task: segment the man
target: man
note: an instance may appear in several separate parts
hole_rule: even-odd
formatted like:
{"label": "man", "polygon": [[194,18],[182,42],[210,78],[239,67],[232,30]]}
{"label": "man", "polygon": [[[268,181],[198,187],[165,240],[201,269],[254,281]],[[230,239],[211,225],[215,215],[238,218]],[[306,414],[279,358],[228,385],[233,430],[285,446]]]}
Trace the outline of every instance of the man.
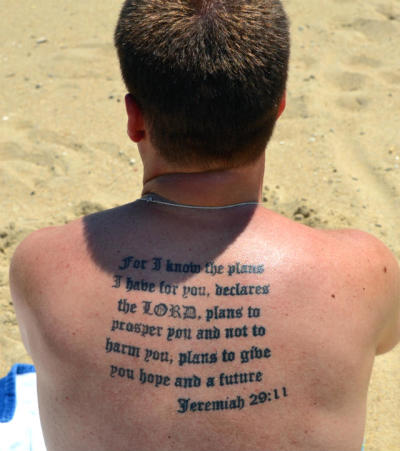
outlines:
{"label": "man", "polygon": [[375,355],[392,349],[400,338],[400,281],[398,263],[383,244],[365,233],[352,230],[326,231],[307,228],[260,206],[266,144],[284,107],[289,48],[288,23],[279,0],[231,1],[127,0],[123,6],[115,37],[123,76],[129,92],[126,98],[129,137],[138,144],[144,167],[143,197],[136,202],[30,235],[17,250],[11,265],[11,288],[24,342],[37,368],[40,414],[48,451],[219,450],[360,450],[363,442],[367,389]]}

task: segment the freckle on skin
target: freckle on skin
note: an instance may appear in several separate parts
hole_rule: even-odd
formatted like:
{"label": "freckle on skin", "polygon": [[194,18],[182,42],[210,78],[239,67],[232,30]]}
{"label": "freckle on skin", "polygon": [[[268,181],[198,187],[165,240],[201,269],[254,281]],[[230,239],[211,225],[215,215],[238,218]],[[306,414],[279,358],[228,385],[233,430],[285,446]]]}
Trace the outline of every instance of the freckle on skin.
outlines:
{"label": "freckle on skin", "polygon": [[387,267],[384,267],[383,271],[385,272],[383,273],[387,273]]}
{"label": "freckle on skin", "polygon": [[332,294],[331,296],[332,298],[336,298],[335,294]]}

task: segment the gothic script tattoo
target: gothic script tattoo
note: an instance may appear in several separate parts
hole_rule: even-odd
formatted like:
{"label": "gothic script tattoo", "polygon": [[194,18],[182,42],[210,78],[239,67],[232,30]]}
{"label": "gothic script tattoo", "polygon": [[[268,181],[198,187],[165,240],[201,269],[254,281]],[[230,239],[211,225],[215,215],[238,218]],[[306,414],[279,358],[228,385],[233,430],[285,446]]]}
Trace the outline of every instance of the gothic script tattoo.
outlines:
{"label": "gothic script tattoo", "polygon": [[[267,326],[260,322],[262,315],[262,305],[259,301],[267,300],[271,290],[271,285],[259,282],[249,284],[248,280],[254,277],[257,282],[265,272],[265,265],[236,262],[225,265],[214,262],[179,262],[158,256],[147,259],[126,256],[120,262],[113,277],[111,287],[116,290],[114,315],[110,322],[109,332],[105,338],[105,353],[110,356],[109,375],[111,379],[120,378],[156,388],[173,387],[184,390],[183,395],[177,399],[176,412],[183,414],[230,410],[263,405],[285,399],[288,395],[287,387],[270,388],[262,370],[249,370],[248,364],[266,362],[273,358],[273,350],[260,344],[244,345],[240,348],[236,343],[247,343],[250,339],[268,337]],[[186,396],[190,390],[200,387],[217,388],[219,395],[223,387],[254,386],[246,398],[239,394],[212,400],[196,399]],[[186,283],[172,283],[167,281],[175,274],[187,275],[187,281],[201,277],[209,279],[212,283],[205,286]],[[176,376],[176,370],[168,373],[168,368],[203,368],[198,374]],[[145,365],[154,362],[167,365],[161,374],[153,372]],[[257,300],[256,305],[243,304],[240,299],[246,296]],[[178,352],[172,352],[168,343],[183,343]],[[212,369],[218,362],[227,370],[218,372]],[[118,361],[123,357],[125,365],[116,364],[112,357],[118,355]],[[146,346],[138,346],[138,338],[145,339]],[[197,346],[200,341],[205,345],[200,353]],[[245,276],[246,283],[240,282],[241,276]],[[238,327],[236,320],[244,321]],[[154,296],[159,296],[160,301],[155,301]],[[204,369],[210,373],[204,377]],[[234,347],[229,347],[229,343],[235,343]],[[157,322],[163,317],[162,325]],[[210,298],[214,301],[210,307]],[[165,341],[165,347],[159,345]]]}

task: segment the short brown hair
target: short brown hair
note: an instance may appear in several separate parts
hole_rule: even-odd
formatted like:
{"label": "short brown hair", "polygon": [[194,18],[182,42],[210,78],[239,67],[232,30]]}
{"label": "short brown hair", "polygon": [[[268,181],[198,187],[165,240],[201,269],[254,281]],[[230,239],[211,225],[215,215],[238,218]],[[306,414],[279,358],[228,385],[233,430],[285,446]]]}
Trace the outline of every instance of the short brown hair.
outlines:
{"label": "short brown hair", "polygon": [[287,17],[280,0],[125,0],[115,32],[115,44],[118,51],[122,74],[128,90],[133,96],[140,107],[149,126],[151,141],[168,162],[184,165],[199,164],[210,168],[215,164],[231,167],[249,163],[260,156],[272,134],[280,101],[284,93],[287,77],[289,53],[289,30]]}

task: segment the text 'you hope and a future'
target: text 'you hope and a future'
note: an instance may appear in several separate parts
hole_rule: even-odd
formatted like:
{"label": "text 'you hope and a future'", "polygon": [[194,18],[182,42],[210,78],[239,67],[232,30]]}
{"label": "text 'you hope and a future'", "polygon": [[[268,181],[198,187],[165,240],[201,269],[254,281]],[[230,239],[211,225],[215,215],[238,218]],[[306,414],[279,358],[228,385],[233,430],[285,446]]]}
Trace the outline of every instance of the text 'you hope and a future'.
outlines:
{"label": "text 'you hope and a future'", "polygon": [[[168,258],[155,257],[150,259],[139,259],[129,256],[122,259],[114,276],[112,288],[126,293],[115,302],[115,314],[111,321],[110,334],[106,337],[105,350],[109,356],[126,356],[134,367],[111,363],[110,368],[110,378],[124,378],[155,387],[172,387],[190,389],[234,386],[244,384],[265,384],[264,375],[265,362],[274,357],[270,347],[265,346],[266,326],[258,321],[262,318],[262,304],[258,301],[270,294],[270,284],[265,283],[264,264],[245,264],[238,262],[225,265],[209,262],[202,264],[190,262],[180,263]],[[205,399],[179,398],[177,412],[181,413],[214,410],[241,409],[247,405],[251,406],[285,398],[289,395],[284,385],[250,393],[248,402],[240,395],[215,399]],[[175,275],[187,275],[187,282],[176,283],[170,281]],[[178,373],[181,368],[197,368],[197,373],[190,375]],[[253,362],[259,362],[260,368],[244,369]],[[135,337],[146,338],[145,345],[138,345]],[[147,367],[150,363],[158,364],[156,372]],[[197,299],[193,306],[186,303],[187,298]],[[192,278],[199,280],[204,283],[189,284]],[[173,373],[168,372],[169,365],[175,365]],[[198,302],[201,298],[211,298],[205,303]],[[248,297],[244,306],[240,299],[244,297]],[[171,346],[171,342],[183,344],[177,347]],[[154,300],[154,293],[161,296],[159,300]],[[168,347],[160,345],[160,337]],[[199,349],[199,343],[204,343],[204,349]],[[137,273],[147,275],[143,277],[137,277]],[[121,331],[126,338],[121,341]],[[237,364],[244,368],[238,370]]]}

